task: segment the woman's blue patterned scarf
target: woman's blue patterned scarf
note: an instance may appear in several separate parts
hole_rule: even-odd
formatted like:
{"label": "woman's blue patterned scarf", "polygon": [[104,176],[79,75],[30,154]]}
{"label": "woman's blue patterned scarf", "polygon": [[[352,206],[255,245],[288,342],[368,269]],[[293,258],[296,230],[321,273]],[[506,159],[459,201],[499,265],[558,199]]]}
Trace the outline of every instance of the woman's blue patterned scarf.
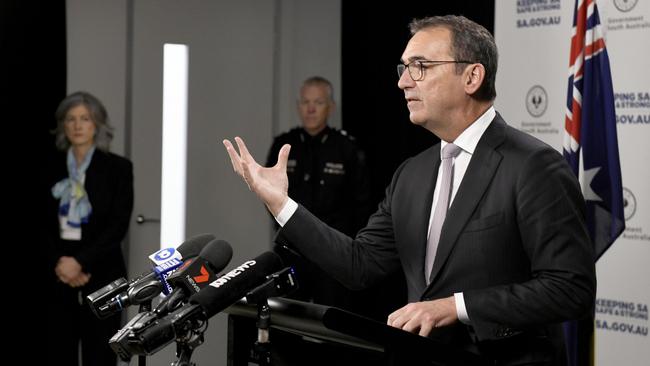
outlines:
{"label": "woman's blue patterned scarf", "polygon": [[67,156],[67,168],[69,176],[56,183],[52,188],[52,193],[55,198],[60,199],[59,208],[59,215],[63,216],[67,216],[67,223],[72,227],[80,227],[82,223],[87,223],[89,217],[92,212],[92,208],[83,184],[83,178],[87,169],[90,164],[95,148],[94,144],[86,155],[81,165],[77,167],[76,160],[71,148],[68,149]]}

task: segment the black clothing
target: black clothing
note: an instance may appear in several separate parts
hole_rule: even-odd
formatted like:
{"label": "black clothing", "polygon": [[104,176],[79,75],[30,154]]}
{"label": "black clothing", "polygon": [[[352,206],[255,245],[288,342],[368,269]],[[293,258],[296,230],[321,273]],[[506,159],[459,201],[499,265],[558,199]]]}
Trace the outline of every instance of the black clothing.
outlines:
{"label": "black clothing", "polygon": [[[291,149],[287,165],[287,173],[289,181],[288,193],[291,198],[307,208],[322,220],[334,228],[350,236],[354,237],[359,229],[364,226],[374,207],[370,202],[369,177],[363,152],[346,132],[327,127],[313,138],[303,128],[296,128],[275,138],[267,160],[267,166],[272,166],[276,164],[279,151],[284,144],[291,144]],[[294,267],[298,276],[299,289],[289,297],[304,301],[312,301],[319,304],[335,306],[384,321],[389,313],[394,310],[405,296],[401,290],[392,297],[386,297],[385,293],[404,286],[402,277],[391,278],[381,286],[363,291],[354,291],[350,290],[324,272],[317,266],[300,255],[286,248],[277,247],[276,251],[281,255],[285,263]]]}
{"label": "black clothing", "polygon": [[[96,149],[86,172],[84,186],[92,206],[92,212],[87,223],[82,225],[82,236],[80,242],[60,239],[58,213],[59,201],[50,194],[47,209],[47,226],[45,232],[47,247],[47,260],[50,303],[47,307],[48,329],[46,344],[51,362],[61,365],[77,365],[78,350],[77,345],[80,340],[82,345],[83,365],[116,365],[116,355],[108,345],[108,340],[120,327],[120,314],[101,321],[93,315],[85,301],[86,296],[116,279],[126,276],[126,269],[121,248],[121,244],[126,235],[133,206],[133,182],[132,163],[128,160],[113,154]],[[54,272],[58,259],[62,256],[72,256],[80,263],[84,272],[91,275],[89,282],[83,287],[73,288],[59,281]],[[58,155],[48,177],[50,187],[62,179],[68,176],[65,153]]]}
{"label": "black clothing", "polygon": [[289,196],[301,204],[329,225],[350,236],[354,236],[359,229],[364,226],[373,208],[370,202],[369,180],[364,153],[345,132],[328,127],[313,137],[301,128],[296,128],[275,138],[267,160],[267,166],[276,165],[279,150],[285,144],[291,144],[291,149],[287,166],[287,173],[289,181]]}
{"label": "black clothing", "polygon": [[291,247],[352,288],[363,288],[380,283],[392,272],[405,273],[409,302],[425,301],[449,297],[462,291],[469,322],[434,328],[428,336],[439,341],[486,357],[495,365],[566,364],[566,357],[561,322],[580,318],[592,312],[596,293],[596,281],[593,246],[585,223],[585,207],[579,184],[563,157],[552,147],[510,126],[497,114],[478,142],[443,225],[429,285],[424,273],[428,228],[441,153],[439,144],[404,162],[396,171],[378,210],[354,239],[330,228],[300,205],[278,234],[275,242]]}

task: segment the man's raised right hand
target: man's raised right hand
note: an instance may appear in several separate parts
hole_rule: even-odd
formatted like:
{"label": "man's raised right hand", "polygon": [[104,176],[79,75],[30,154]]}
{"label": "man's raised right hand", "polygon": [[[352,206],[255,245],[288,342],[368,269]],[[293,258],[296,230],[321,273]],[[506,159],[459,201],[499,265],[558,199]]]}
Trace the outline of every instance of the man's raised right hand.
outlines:
{"label": "man's raised right hand", "polygon": [[243,140],[239,137],[235,137],[235,141],[239,150],[239,154],[235,149],[232,143],[226,139],[222,141],[229,155],[234,170],[247,184],[250,190],[256,193],[257,195],[264,203],[273,216],[277,217],[279,213],[286,203],[288,199],[288,178],[286,172],[287,162],[291,145],[286,144],[279,150],[277,164],[271,168],[266,168],[257,163],[247,149]]}

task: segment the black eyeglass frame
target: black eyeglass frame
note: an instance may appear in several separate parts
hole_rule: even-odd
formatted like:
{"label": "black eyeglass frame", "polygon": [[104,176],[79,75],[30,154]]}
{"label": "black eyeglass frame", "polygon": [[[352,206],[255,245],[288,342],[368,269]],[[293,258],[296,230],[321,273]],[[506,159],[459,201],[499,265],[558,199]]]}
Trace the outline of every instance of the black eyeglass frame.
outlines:
{"label": "black eyeglass frame", "polygon": [[[413,81],[420,81],[424,79],[424,72],[425,68],[424,64],[435,64],[439,65],[451,63],[457,63],[455,64],[463,63],[470,64],[477,63],[472,61],[456,60],[446,60],[442,61],[432,60],[415,60],[407,64],[399,63],[397,67],[398,78],[401,78],[405,70],[408,69],[409,75]],[[420,77],[417,79],[413,77],[410,66],[415,63],[417,64],[420,71]]]}

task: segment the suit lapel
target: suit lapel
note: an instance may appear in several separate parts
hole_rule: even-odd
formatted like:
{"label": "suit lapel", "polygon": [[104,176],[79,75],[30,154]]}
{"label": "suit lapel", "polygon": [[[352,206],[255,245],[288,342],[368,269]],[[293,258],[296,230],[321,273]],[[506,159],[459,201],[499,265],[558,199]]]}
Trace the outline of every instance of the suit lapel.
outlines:
{"label": "suit lapel", "polygon": [[436,278],[451,252],[454,245],[463,229],[475,211],[492,179],[502,159],[501,154],[494,149],[505,139],[505,123],[498,114],[497,115],[481,138],[475,150],[457,193],[448,212],[447,217],[443,225],[436,255],[432,270],[432,280],[430,286],[435,283]]}
{"label": "suit lapel", "polygon": [[416,244],[411,247],[414,253],[408,257],[414,258],[421,258],[421,260],[413,261],[411,269],[412,273],[411,278],[417,279],[417,288],[422,289],[426,288],[426,284],[424,274],[424,264],[426,252],[429,221],[431,214],[431,209],[433,198],[433,194],[440,164],[440,144],[437,144],[432,147],[432,154],[427,154],[422,171],[427,172],[424,189],[421,192],[421,198],[413,201],[417,206],[412,209],[410,216],[412,219],[411,227],[413,228],[414,237],[412,242]]}

